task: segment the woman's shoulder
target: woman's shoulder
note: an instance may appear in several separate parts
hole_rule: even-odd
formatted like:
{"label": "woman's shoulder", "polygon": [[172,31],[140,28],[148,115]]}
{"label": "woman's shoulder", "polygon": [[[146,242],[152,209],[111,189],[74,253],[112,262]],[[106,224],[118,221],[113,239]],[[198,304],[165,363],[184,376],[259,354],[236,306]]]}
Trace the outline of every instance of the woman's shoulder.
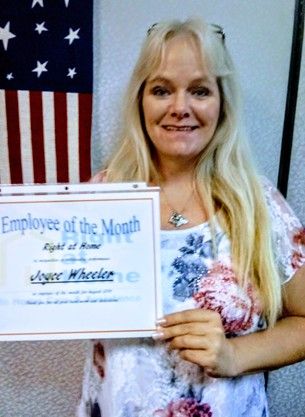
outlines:
{"label": "woman's shoulder", "polygon": [[295,217],[295,213],[285,198],[275,185],[265,176],[261,176],[261,182],[267,204],[271,212],[275,212],[283,216],[283,215]]}
{"label": "woman's shoulder", "polygon": [[262,179],[262,183],[267,204],[269,213],[275,256],[283,284],[284,283],[290,280],[298,269],[305,264],[305,230],[296,214],[279,190],[274,186],[270,180],[264,177]]}

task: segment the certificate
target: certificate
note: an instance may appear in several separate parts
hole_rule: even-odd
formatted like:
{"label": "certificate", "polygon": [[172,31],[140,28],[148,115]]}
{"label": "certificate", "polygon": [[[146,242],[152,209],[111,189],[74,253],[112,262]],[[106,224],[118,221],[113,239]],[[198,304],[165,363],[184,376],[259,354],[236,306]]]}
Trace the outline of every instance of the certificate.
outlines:
{"label": "certificate", "polygon": [[160,254],[159,233],[160,229],[159,206],[159,188],[147,187],[141,183],[117,184],[47,185],[3,186],[0,190],[0,340],[35,340],[140,337],[150,336],[155,329],[155,320],[162,315],[160,283]]}

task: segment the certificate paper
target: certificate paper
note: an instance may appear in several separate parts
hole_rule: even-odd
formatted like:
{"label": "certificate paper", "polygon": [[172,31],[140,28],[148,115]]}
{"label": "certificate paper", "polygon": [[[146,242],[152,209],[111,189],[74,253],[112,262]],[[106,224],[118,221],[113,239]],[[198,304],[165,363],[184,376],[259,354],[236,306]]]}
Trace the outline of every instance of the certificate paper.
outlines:
{"label": "certificate paper", "polygon": [[159,189],[140,184],[105,184],[19,186],[2,187],[0,191],[0,340],[37,340],[130,337],[150,336],[154,330],[156,319],[161,316],[159,217]]}

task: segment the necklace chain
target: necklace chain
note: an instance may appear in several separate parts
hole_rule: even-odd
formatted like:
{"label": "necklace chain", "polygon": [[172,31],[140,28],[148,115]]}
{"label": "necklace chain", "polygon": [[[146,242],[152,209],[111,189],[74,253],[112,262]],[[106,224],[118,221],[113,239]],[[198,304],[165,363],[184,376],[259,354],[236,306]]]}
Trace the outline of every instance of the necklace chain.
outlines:
{"label": "necklace chain", "polygon": [[176,229],[184,225],[189,223],[189,219],[185,216],[182,214],[186,208],[189,201],[194,192],[194,191],[193,187],[190,194],[189,194],[183,207],[181,210],[177,210],[173,208],[173,207],[169,202],[168,198],[165,192],[164,188],[160,187],[163,192],[167,206],[169,207],[171,211],[171,215],[168,219],[168,223],[173,225]]}

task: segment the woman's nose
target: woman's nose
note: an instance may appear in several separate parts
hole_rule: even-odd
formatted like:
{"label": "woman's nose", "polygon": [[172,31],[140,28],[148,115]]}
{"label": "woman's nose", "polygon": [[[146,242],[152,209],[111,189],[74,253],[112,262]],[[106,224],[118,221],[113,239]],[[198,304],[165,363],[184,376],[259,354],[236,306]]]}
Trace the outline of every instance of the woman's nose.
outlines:
{"label": "woman's nose", "polygon": [[190,116],[189,104],[188,103],[188,98],[184,92],[180,92],[182,93],[177,93],[173,95],[173,101],[171,107],[170,113],[172,117],[176,118],[179,120]]}

